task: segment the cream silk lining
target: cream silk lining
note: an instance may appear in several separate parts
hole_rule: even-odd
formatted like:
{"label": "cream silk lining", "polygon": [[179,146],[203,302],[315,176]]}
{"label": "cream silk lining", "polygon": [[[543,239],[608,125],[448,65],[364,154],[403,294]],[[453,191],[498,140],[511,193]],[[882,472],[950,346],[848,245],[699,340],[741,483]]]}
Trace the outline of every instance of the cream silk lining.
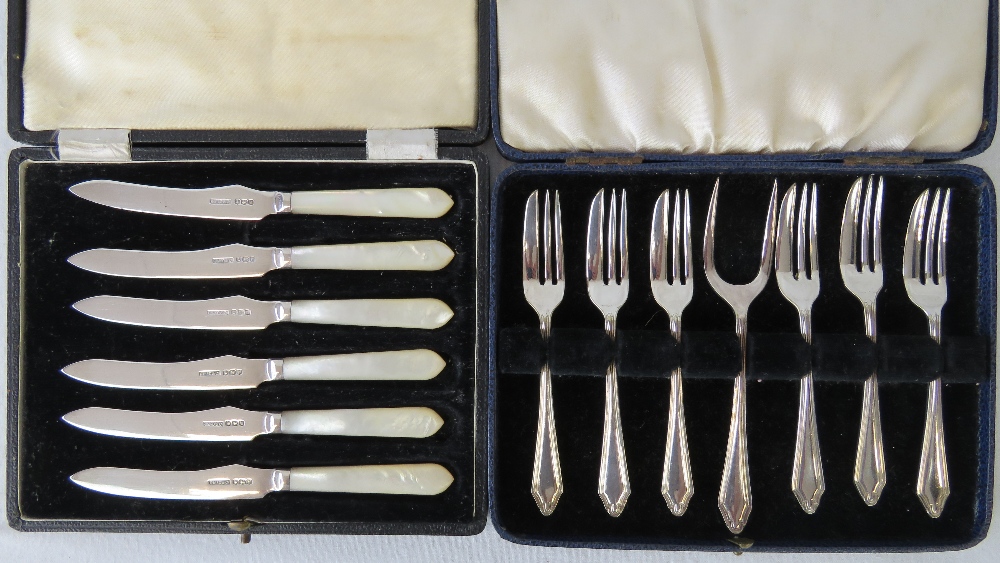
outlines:
{"label": "cream silk lining", "polygon": [[504,141],[525,151],[594,151],[716,153],[847,151],[958,151],[973,143],[982,125],[989,0],[498,0],[500,126]]}
{"label": "cream silk lining", "polygon": [[71,128],[183,129],[342,129],[474,127],[477,107],[477,2],[468,0],[29,0],[26,55],[23,74],[25,125],[28,130]]}

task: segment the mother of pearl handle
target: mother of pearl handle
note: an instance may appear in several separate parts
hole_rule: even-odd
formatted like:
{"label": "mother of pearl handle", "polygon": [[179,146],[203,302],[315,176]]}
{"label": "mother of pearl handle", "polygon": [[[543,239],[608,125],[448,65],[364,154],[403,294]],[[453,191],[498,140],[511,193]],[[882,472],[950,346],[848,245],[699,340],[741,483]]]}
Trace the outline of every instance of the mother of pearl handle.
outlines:
{"label": "mother of pearl handle", "polygon": [[424,407],[402,407],[394,408],[311,410],[288,411],[281,413],[280,429],[283,434],[389,437],[422,438],[430,436],[437,432],[443,424],[443,420],[434,410]]}
{"label": "mother of pearl handle", "polygon": [[296,269],[378,270],[410,270],[429,271],[440,270],[450,263],[455,253],[444,243],[434,240],[418,240],[416,241],[404,241],[346,244],[295,247],[291,248],[291,260],[290,267]]}
{"label": "mother of pearl handle", "polygon": [[434,378],[444,369],[446,362],[438,353],[425,349],[407,350],[285,358],[282,362],[282,378],[288,380],[425,380]]}
{"label": "mother of pearl handle", "polygon": [[445,468],[437,464],[402,464],[398,465],[384,465],[292,468],[289,477],[289,490],[304,492],[328,492],[417,495],[435,495],[444,492],[454,480],[452,474]]}
{"label": "mother of pearl handle", "polygon": [[412,298],[410,299],[358,299],[336,300],[306,300],[292,301],[289,319],[293,322],[358,326],[433,329],[443,326],[455,315],[450,307],[440,300],[428,298]]}
{"label": "mother of pearl handle", "polygon": [[435,218],[443,216],[454,204],[453,199],[445,192],[437,188],[390,188],[386,189],[360,190],[302,191],[291,193],[290,212],[296,214],[304,214],[408,218]]}

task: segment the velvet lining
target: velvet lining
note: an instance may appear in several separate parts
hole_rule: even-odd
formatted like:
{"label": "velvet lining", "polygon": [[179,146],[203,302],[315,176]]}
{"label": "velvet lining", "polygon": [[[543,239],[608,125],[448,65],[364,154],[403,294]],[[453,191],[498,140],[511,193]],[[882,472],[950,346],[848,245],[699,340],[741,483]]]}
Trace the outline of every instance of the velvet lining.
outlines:
{"label": "velvet lining", "polygon": [[[227,522],[247,518],[258,522],[369,523],[369,533],[413,530],[404,525],[470,525],[483,519],[477,497],[476,378],[477,169],[472,163],[268,162],[148,162],[97,164],[27,161],[21,167],[20,363],[17,501],[21,518],[29,520]],[[236,463],[265,468],[437,461],[452,471],[456,481],[442,495],[427,497],[282,492],[247,501],[174,501],[135,499],[101,494],[73,485],[68,476],[87,467],[109,466],[188,471]],[[205,187],[238,183],[258,189],[287,191],[394,186],[435,186],[449,192],[456,204],[445,217],[432,220],[328,217],[298,215],[272,216],[256,223],[158,216],[121,211],[82,200],[66,190],[71,184],[90,179],[108,179],[175,187]],[[441,239],[456,252],[455,260],[440,272],[276,271],[259,278],[226,280],[145,280],[104,276],[80,270],[65,261],[75,252],[98,247],[161,250],[191,250],[238,242],[265,247],[424,238]],[[435,436],[421,440],[275,435],[244,443],[161,442],[101,436],[76,429],[59,419],[70,410],[91,406],[154,411],[191,411],[228,405],[257,410],[277,410],[398,406],[433,407],[446,422]],[[272,382],[248,391],[147,391],[104,388],[72,380],[59,372],[64,365],[87,358],[169,362],[231,354],[254,359],[414,348],[431,348],[447,359],[446,369],[433,380],[405,382]],[[100,294],[183,300],[239,295],[272,300],[399,297],[436,297],[450,304],[456,315],[445,327],[431,331],[279,323],[260,331],[202,331],[159,329],[113,324],[89,318],[69,308],[77,300]]]}
{"label": "velvet lining", "polygon": [[[821,292],[812,311],[815,346],[809,351],[799,337],[796,310],[781,294],[773,275],[751,307],[747,426],[753,510],[741,537],[761,549],[798,550],[955,548],[975,542],[985,531],[993,478],[980,470],[991,463],[992,450],[982,436],[992,430],[992,409],[995,312],[993,270],[982,266],[994,257],[994,194],[988,182],[941,170],[887,174],[883,220],[884,288],[878,300],[878,346],[865,341],[861,305],[842,285],[838,264],[840,222],[850,184],[867,170],[821,167],[811,170],[679,172],[656,166],[621,167],[598,171],[571,167],[543,166],[514,169],[501,179],[494,205],[496,351],[492,403],[492,514],[501,534],[514,541],[534,544],[637,548],[734,549],[717,504],[738,354],[732,309],[709,287],[703,271],[702,244],[707,208],[716,177],[721,175],[715,259],[723,280],[745,284],[756,274],[770,189],[777,178],[780,198],[794,181],[818,183]],[[601,335],[602,315],[588,298],[583,268],[588,207],[598,189],[624,188],[628,194],[631,292],[619,315],[620,404],[632,492],[622,516],[608,517],[597,494],[604,397],[603,375],[612,347]],[[538,318],[524,298],[521,280],[521,240],[525,200],[536,189],[558,189],[562,207],[567,293],[553,316],[552,366],[554,407],[565,492],[551,517],[541,515],[530,493],[538,404]],[[942,348],[932,344],[923,312],[909,301],[901,279],[902,245],[911,207],[922,189],[952,187],[952,217],[948,242],[948,302],[944,309]],[[695,296],[683,315],[684,342],[679,355],[669,336],[666,313],[654,302],[648,283],[650,221],[655,200],[666,187],[691,190]],[[805,515],[790,489],[799,393],[798,375],[811,363],[817,371],[815,398],[827,489],[816,515]],[[914,491],[922,441],[927,379],[944,375],[944,421],[952,492],[940,519],[931,519]],[[660,495],[669,390],[668,372],[679,361],[685,368],[684,399],[695,491],[686,515],[674,517]],[[878,505],[867,508],[854,486],[852,476],[861,407],[861,382],[870,366],[878,366],[888,482]]]}

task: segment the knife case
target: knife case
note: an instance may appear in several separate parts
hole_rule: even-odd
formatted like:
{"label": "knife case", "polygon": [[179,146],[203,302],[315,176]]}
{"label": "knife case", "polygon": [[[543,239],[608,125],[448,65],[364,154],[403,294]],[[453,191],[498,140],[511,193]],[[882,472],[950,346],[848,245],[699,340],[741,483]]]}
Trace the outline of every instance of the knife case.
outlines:
{"label": "knife case", "polygon": [[[493,131],[501,154],[517,163],[501,172],[493,190],[491,300],[493,362],[490,380],[491,520],[503,538],[527,545],[624,549],[751,551],[911,551],[963,549],[985,538],[992,512],[995,414],[996,285],[996,197],[991,180],[978,168],[944,162],[980,153],[991,142],[996,119],[996,2],[969,2],[956,16],[953,2],[908,3],[824,2],[535,2],[499,0],[494,10]],[[706,282],[702,252],[708,205],[716,178],[720,179],[715,254],[722,279],[747,284],[757,272],[770,192],[776,181],[778,203],[792,184],[818,183],[821,289],[813,310],[813,347],[799,337],[797,311],[780,292],[774,274],[749,310],[747,441],[753,508],[741,533],[730,533],[717,506],[740,353],[732,309]],[[905,293],[901,275],[903,243],[911,208],[919,193],[929,187],[953,188],[948,249],[948,294],[941,347],[929,338],[926,316]],[[877,303],[877,346],[865,338],[862,307],[842,282],[838,264],[841,220],[849,188],[857,177],[884,176],[883,243],[884,286]],[[683,344],[674,346],[665,311],[653,300],[649,280],[649,250],[654,202],[665,189],[690,190],[695,295],[683,314]],[[601,188],[627,192],[630,290],[619,316],[616,344],[604,335],[602,314],[588,297],[584,268],[589,206]],[[551,348],[543,353],[537,316],[525,299],[521,281],[522,231],[527,197],[535,191],[560,194],[567,289],[553,316]],[[940,519],[929,518],[916,493],[928,380],[944,377],[944,422],[951,493]],[[816,514],[805,514],[791,490],[800,378],[810,366],[815,372],[816,415],[826,487]],[[618,392],[631,494],[620,517],[608,516],[598,492],[607,365],[619,362]],[[887,478],[880,502],[867,507],[852,482],[864,380],[874,368],[878,373]],[[676,365],[683,367],[684,401],[694,492],[685,514],[674,517],[661,495],[670,393],[670,373]],[[542,357],[553,372],[552,395],[564,490],[551,516],[542,515],[531,492]],[[936,96],[962,102],[943,108]],[[939,34],[930,40],[922,29],[929,24]]]}
{"label": "knife case", "polygon": [[[9,84],[11,136],[38,146],[16,149],[9,160],[8,457],[8,521],[25,532],[62,530],[223,533],[301,533],[466,535],[481,532],[486,522],[485,375],[485,308],[488,165],[482,153],[461,146],[483,141],[488,131],[487,59],[485,2],[444,0],[433,10],[419,10],[405,2],[316,5],[264,1],[207,7],[198,2],[157,5],[83,0],[70,4],[10,1],[9,38],[16,57]],[[111,496],[74,485],[68,476],[85,468],[104,466],[162,470],[208,469],[233,464],[268,468],[439,462],[455,476],[450,488],[435,496],[274,492],[259,499],[231,501],[175,501]],[[421,348],[435,350],[448,364],[437,377],[424,381],[276,381],[246,391],[153,391],[99,387],[65,377],[59,368],[86,357],[170,363],[228,355],[250,358],[275,358]],[[452,208],[438,220],[284,214],[255,221],[233,221],[133,213],[82,200],[66,190],[75,183],[98,178],[191,189],[236,184],[267,191],[440,187],[455,201]],[[192,250],[236,243],[277,247],[419,239],[441,240],[456,253],[441,271],[275,270],[255,279],[142,279],[97,275],[65,262],[70,255],[89,248]],[[78,299],[101,294],[190,301],[238,294],[262,300],[431,297],[444,301],[455,313],[445,327],[429,330],[280,323],[253,332],[162,329],[98,321],[70,308]],[[158,412],[187,412],[224,406],[270,411],[408,406],[431,407],[445,420],[432,437],[417,439],[267,434],[248,442],[179,442],[120,438],[81,431],[60,420],[62,414],[87,406]],[[258,49],[260,39],[247,31],[273,25],[270,54]],[[85,76],[66,71],[70,59],[95,71]]]}

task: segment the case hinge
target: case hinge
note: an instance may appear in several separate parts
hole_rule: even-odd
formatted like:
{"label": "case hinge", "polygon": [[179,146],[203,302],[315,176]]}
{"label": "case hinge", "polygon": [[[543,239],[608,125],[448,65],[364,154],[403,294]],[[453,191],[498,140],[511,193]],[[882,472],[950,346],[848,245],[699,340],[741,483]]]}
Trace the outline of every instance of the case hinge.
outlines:
{"label": "case hinge", "polygon": [[920,156],[851,156],[844,159],[845,166],[864,166],[901,165],[915,165],[924,163],[924,157]]}
{"label": "case hinge", "polygon": [[131,161],[131,152],[130,131],[125,129],[64,129],[57,132],[58,159],[62,161],[83,162],[124,162]]}
{"label": "case hinge", "polygon": [[633,155],[629,156],[577,156],[566,158],[566,165],[573,165],[607,166],[608,165],[619,166],[639,164],[643,162],[643,156],[639,155]]}
{"label": "case hinge", "polygon": [[372,160],[436,160],[438,156],[438,144],[437,131],[433,129],[386,129],[382,130],[367,130],[366,143],[367,159]]}

